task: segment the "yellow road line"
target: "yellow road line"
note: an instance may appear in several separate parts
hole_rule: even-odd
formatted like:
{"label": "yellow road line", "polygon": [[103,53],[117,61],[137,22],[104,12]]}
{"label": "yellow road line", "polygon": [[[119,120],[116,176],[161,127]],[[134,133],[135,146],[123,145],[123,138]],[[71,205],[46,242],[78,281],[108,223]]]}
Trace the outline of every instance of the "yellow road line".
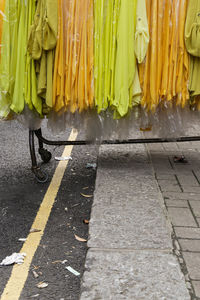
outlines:
{"label": "yellow road line", "polygon": [[[42,202],[36,217],[32,226],[33,229],[39,229],[42,231],[29,234],[26,241],[23,246],[20,252],[22,253],[26,253],[27,255],[23,264],[21,265],[14,265],[10,278],[8,281],[0,300],[17,300],[19,299],[25,283],[27,279],[31,263],[35,253],[40,243],[42,237],[53,206],[66,169],[69,161],[61,161],[58,165],[48,189]],[[74,146],[66,146],[62,156],[70,156]],[[69,141],[76,141],[78,133],[72,131],[69,138]]]}

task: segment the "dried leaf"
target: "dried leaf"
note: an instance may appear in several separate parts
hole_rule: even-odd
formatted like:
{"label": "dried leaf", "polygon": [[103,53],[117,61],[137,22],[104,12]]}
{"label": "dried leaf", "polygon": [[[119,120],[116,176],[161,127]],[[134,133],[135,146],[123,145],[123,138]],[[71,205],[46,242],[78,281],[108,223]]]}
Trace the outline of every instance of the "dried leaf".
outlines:
{"label": "dried leaf", "polygon": [[34,233],[41,232],[41,231],[42,230],[38,229],[31,228],[30,231],[30,233]]}
{"label": "dried leaf", "polygon": [[58,261],[53,261],[52,264],[62,263],[62,261],[60,260],[56,260]]}
{"label": "dried leaf", "polygon": [[88,195],[81,193],[82,196],[86,198],[92,198],[94,196],[92,195]]}
{"label": "dried leaf", "polygon": [[48,283],[42,282],[41,282],[37,284],[37,287],[41,289],[44,288],[48,287]]}
{"label": "dried leaf", "polygon": [[81,242],[87,242],[87,240],[80,237],[76,235],[74,235],[76,239],[77,240]]}
{"label": "dried leaf", "polygon": [[87,219],[83,220],[83,223],[88,224],[89,224],[89,220],[85,220]]}
{"label": "dried leaf", "polygon": [[89,188],[90,187],[84,187],[83,190],[85,190]]}

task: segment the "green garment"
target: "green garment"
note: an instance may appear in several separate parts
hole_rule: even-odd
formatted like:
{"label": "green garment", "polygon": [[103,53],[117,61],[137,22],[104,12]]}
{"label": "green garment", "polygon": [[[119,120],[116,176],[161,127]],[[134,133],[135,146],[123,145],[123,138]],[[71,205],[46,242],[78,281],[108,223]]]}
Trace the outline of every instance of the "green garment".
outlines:
{"label": "green garment", "polygon": [[118,25],[117,44],[116,68],[115,75],[115,98],[112,104],[117,112],[121,117],[125,116],[128,112],[130,107],[132,109],[132,96],[134,80],[136,69],[136,58],[134,54],[135,52],[135,38],[136,22],[136,18],[137,0],[127,0],[121,2],[119,21]]}
{"label": "green garment", "polygon": [[146,1],[144,0],[138,0],[137,7],[137,21],[136,25],[135,42],[135,52],[138,62],[138,63],[142,63],[144,61],[148,48],[150,38],[149,36],[149,32],[147,16],[146,5]]}
{"label": "green garment", "polygon": [[133,106],[140,104],[141,96],[141,89],[140,85],[136,57],[140,63],[144,60],[148,47],[149,37],[146,8],[146,4],[145,0],[99,0],[95,0],[95,66],[94,70],[95,86],[95,99],[97,108],[99,113],[109,107],[114,111],[114,118],[121,118],[125,116]]}
{"label": "green garment", "polygon": [[[42,114],[42,102],[41,98],[37,95],[37,80],[35,66],[34,60],[31,58],[30,54],[26,49],[25,75],[25,92],[24,90],[25,96],[25,102],[28,106],[30,110],[31,110],[35,109],[41,116]],[[36,0],[31,0],[33,1],[29,1],[27,9],[28,18],[27,19],[27,27],[30,31],[31,26],[33,22],[36,10]],[[27,29],[27,31],[27,41],[29,33]]]}
{"label": "green garment", "polygon": [[28,30],[33,20],[33,16],[35,12],[35,0],[28,1],[24,0],[7,0],[5,7],[5,19],[3,25],[2,42],[3,48],[2,46],[0,69],[0,117],[6,117],[11,110],[18,114],[24,110],[25,103],[27,103],[30,109],[36,108],[39,114],[42,112],[41,99],[38,98],[36,91],[36,76],[34,64],[27,52],[27,48]]}
{"label": "green garment", "polygon": [[53,107],[53,92],[52,88],[53,78],[54,54],[57,41],[58,27],[58,5],[57,1],[53,0],[38,0],[34,21],[34,22],[31,28],[28,44],[28,50],[32,58],[36,61],[38,77],[38,88],[37,92],[45,101],[47,107]]}
{"label": "green garment", "polygon": [[191,91],[191,95],[194,96],[200,95],[200,79],[199,81],[200,75],[200,0],[189,0],[185,28],[185,42],[187,50],[190,54],[191,55],[190,60],[190,77],[189,90]]}
{"label": "green garment", "polygon": [[16,47],[17,43],[18,19],[19,11],[18,0],[6,0],[5,6],[3,27],[2,32],[2,39],[1,43],[2,45],[1,50],[0,73],[0,117],[5,118],[9,114],[10,110],[10,106],[12,98],[14,86],[14,80],[16,73],[17,55],[17,51]]}
{"label": "green garment", "polygon": [[98,109],[98,113],[108,108],[109,102],[113,100],[114,96],[114,87],[115,83],[114,79],[115,69],[116,56],[117,36],[117,27],[119,15],[119,11],[121,0],[95,0],[94,4],[95,24],[95,66],[94,70],[95,86],[95,97],[96,105]]}

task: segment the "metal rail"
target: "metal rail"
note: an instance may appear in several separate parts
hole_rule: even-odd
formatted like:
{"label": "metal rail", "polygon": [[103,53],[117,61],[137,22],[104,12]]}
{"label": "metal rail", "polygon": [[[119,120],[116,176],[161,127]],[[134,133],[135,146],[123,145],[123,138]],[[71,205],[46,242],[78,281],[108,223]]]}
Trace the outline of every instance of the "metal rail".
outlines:
{"label": "metal rail", "polygon": [[[31,157],[32,165],[32,170],[38,182],[45,183],[48,179],[48,175],[41,170],[37,163],[34,138],[36,136],[38,140],[39,146],[38,151],[44,163],[48,163],[51,159],[52,156],[50,152],[43,147],[44,144],[54,146],[67,146],[72,145],[76,146],[85,145],[89,145],[95,143],[94,141],[86,141],[82,140],[76,141],[52,141],[47,139],[42,136],[42,130],[40,129],[35,131],[31,130],[29,132],[29,145]],[[100,140],[95,142],[101,145],[114,145],[137,144],[163,143],[178,142],[185,142],[200,141],[200,136],[189,136],[191,137],[168,138],[145,138],[141,139],[113,140]]]}

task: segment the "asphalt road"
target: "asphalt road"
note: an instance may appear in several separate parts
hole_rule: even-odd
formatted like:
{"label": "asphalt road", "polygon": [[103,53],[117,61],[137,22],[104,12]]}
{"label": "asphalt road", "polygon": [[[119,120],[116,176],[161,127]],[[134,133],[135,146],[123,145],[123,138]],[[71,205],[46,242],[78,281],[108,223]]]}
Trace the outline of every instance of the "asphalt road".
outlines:
{"label": "asphalt road", "polygon": [[[81,279],[84,269],[85,258],[87,250],[87,246],[85,242],[81,242],[75,239],[75,234],[87,240],[88,236],[88,225],[83,222],[83,220],[89,220],[93,197],[86,197],[80,194],[93,195],[96,175],[96,170],[86,168],[87,163],[96,163],[98,154],[98,146],[78,146],[73,148],[72,155],[72,159],[69,163],[66,170],[42,239],[32,261],[28,277],[21,294],[20,300],[36,299],[43,300],[78,300],[80,293],[80,285]],[[63,147],[49,147],[53,157],[50,163],[41,166],[49,175],[49,181],[44,184],[38,184],[31,171],[31,165],[28,144],[28,130],[25,129],[15,121],[11,122],[0,122],[0,262],[7,256],[15,252],[19,252],[23,244],[19,239],[27,237],[49,185],[58,163],[54,158],[61,155],[63,151]],[[0,294],[2,294],[12,271],[12,266],[0,267]],[[66,266],[70,266],[81,274],[79,277],[66,270]],[[40,289],[36,286],[40,282],[48,283],[48,287]],[[51,138],[54,138],[47,130],[44,124],[44,134]],[[61,138],[68,139],[69,131]],[[39,277],[34,277],[33,271],[35,271]]]}

